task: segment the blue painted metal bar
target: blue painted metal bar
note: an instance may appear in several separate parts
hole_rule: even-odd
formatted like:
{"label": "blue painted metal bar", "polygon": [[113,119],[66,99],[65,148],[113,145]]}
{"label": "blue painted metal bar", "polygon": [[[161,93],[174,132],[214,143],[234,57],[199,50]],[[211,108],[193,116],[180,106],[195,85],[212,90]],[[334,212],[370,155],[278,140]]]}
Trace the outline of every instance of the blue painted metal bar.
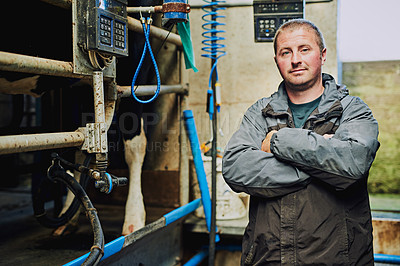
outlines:
{"label": "blue painted metal bar", "polygon": [[[201,199],[196,199],[191,202],[172,211],[164,215],[165,222],[164,227],[181,218],[194,211],[199,207],[201,203]],[[117,253],[122,250],[127,236],[129,238],[130,235],[126,236],[122,236],[106,244],[104,248],[104,254],[101,260],[108,258],[108,257]],[[65,266],[74,266],[81,265],[85,260],[88,257],[89,253],[88,253],[64,265]],[[154,227],[153,231],[157,230],[162,227]],[[144,236],[148,234],[140,234]],[[141,228],[144,229],[146,228]]]}
{"label": "blue painted metal bar", "polygon": [[374,254],[374,260],[375,262],[384,263],[395,264],[399,264],[400,266],[400,257],[399,255],[395,255],[379,254]]}
{"label": "blue painted metal bar", "polygon": [[[185,122],[185,126],[190,143],[192,153],[196,172],[201,194],[201,198],[205,215],[207,227],[210,233],[211,225],[211,200],[208,186],[203,162],[201,155],[201,151],[199,141],[197,134],[197,131],[192,110],[184,110],[183,114]],[[219,242],[220,239],[217,233],[214,241]]]}
{"label": "blue painted metal bar", "polygon": [[201,202],[201,200],[200,199],[196,199],[191,202],[172,211],[164,215],[164,217],[166,221],[166,226],[175,221],[181,218],[194,211],[200,206]]}
{"label": "blue painted metal bar", "polygon": [[[122,249],[125,239],[124,235],[108,243],[104,246],[104,254],[102,258],[100,259],[102,260],[118,252]],[[66,266],[77,266],[82,264],[85,260],[88,257],[89,253],[86,253],[86,254],[66,264],[63,265]]]}

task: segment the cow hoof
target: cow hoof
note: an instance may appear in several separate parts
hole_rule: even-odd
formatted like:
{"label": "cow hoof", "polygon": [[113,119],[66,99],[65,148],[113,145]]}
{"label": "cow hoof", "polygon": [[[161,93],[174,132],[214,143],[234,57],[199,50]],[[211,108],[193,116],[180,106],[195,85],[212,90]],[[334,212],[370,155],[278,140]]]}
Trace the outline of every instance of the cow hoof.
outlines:
{"label": "cow hoof", "polygon": [[76,225],[69,224],[65,224],[57,228],[52,232],[52,236],[57,237],[66,236],[72,234],[78,230],[78,226]]}

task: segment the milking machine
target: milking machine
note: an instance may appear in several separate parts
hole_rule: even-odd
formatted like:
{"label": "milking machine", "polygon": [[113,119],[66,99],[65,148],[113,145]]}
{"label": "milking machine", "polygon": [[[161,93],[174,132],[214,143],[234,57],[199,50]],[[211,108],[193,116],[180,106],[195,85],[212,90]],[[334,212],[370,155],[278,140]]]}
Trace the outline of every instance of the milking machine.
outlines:
{"label": "milking machine", "polygon": [[[143,33],[146,39],[143,54],[149,53],[157,73],[157,65],[150,44],[149,35],[167,40],[181,47],[182,41],[178,35],[173,33],[165,36],[166,30],[156,27],[150,28],[151,20],[147,14],[152,13],[163,13],[162,25],[171,29],[176,23],[187,22],[190,8],[186,0],[165,0],[161,6],[149,7],[127,7],[128,0],[89,0],[55,1],[49,0],[48,3],[72,10],[73,54],[73,62],[68,62],[2,52],[0,58],[0,68],[4,70],[80,79],[84,82],[93,82],[94,122],[89,123],[75,131],[11,136],[2,136],[0,150],[1,154],[63,148],[78,147],[86,156],[82,163],[72,163],[59,154],[53,153],[51,157],[52,162],[47,172],[47,182],[64,184],[72,191],[75,197],[67,211],[58,217],[54,217],[48,214],[45,209],[45,195],[38,193],[33,196],[34,213],[37,219],[44,226],[54,228],[64,225],[72,218],[82,204],[91,223],[94,234],[94,242],[89,254],[83,263],[85,265],[93,265],[98,263],[103,255],[104,249],[104,240],[101,224],[98,218],[96,210],[85,192],[85,188],[90,180],[94,181],[96,188],[105,193],[110,193],[115,187],[127,184],[128,180],[124,177],[117,177],[107,172],[108,158],[108,147],[107,132],[113,117],[116,101],[119,97],[118,92],[123,87],[116,84],[116,57],[128,56],[128,28],[139,33],[136,20],[127,16],[128,12],[141,13],[146,14],[147,19],[142,19]],[[197,200],[177,216],[180,217],[197,208],[200,200]],[[159,75],[157,75],[157,88],[151,101],[155,99],[163,89],[161,83]],[[176,220],[176,211],[164,217],[166,226]],[[132,83],[132,96],[147,95],[136,91],[135,79]],[[77,182],[68,170],[73,171],[80,176],[80,183]],[[188,91],[180,84],[178,93],[184,94]],[[136,70],[138,77],[140,69],[140,65]],[[189,50],[184,47],[185,54]]]}

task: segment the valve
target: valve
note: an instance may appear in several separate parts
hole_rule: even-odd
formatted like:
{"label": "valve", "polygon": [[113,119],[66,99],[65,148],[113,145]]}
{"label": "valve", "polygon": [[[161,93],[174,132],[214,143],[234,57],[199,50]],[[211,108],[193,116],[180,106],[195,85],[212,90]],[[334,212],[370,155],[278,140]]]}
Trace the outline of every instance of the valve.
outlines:
{"label": "valve", "polygon": [[62,158],[56,153],[52,153],[51,158],[52,156],[52,164],[48,170],[48,177],[52,180],[53,173],[56,169],[65,172],[65,169],[61,166],[61,162],[62,163],[71,168],[77,171],[87,174],[91,178],[95,180],[95,187],[99,189],[102,192],[108,194],[112,191],[113,187],[123,186],[128,183],[128,178],[124,177],[118,177],[104,171],[100,171],[97,169],[93,169],[80,164],[74,164]]}
{"label": "valve", "polygon": [[113,187],[118,186],[123,186],[127,184],[128,183],[128,179],[125,177],[118,177],[108,173],[105,173],[99,180],[95,182],[95,187],[101,190],[99,191],[108,194],[112,191]]}

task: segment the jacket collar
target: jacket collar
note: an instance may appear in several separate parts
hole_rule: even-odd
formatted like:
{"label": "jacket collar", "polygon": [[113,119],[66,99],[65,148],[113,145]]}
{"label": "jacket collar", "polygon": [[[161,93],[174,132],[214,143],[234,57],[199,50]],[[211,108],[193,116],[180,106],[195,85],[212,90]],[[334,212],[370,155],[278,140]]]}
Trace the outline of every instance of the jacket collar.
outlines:
{"label": "jacket collar", "polygon": [[[325,88],[318,107],[318,113],[324,114],[333,109],[336,111],[341,108],[340,102],[339,101],[348,94],[348,89],[344,86],[337,85],[334,79],[331,75],[323,73],[322,77],[324,88]],[[271,95],[271,99],[267,106],[261,111],[264,116],[274,116],[289,115],[288,97],[286,91],[284,82],[281,82],[278,88],[278,91]]]}

